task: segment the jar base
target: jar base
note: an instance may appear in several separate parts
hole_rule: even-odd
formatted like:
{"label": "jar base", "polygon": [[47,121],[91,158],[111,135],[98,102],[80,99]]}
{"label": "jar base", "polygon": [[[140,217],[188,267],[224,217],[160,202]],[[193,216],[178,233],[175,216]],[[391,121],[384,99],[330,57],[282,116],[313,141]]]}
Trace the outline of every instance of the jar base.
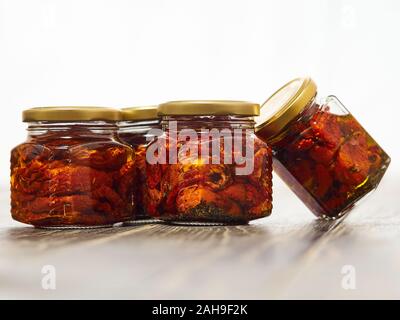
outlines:
{"label": "jar base", "polygon": [[86,226],[76,225],[56,226],[33,226],[37,229],[52,230],[69,230],[88,229],[95,229],[108,228],[117,227],[121,225],[121,223],[117,223],[115,224],[100,225]]}
{"label": "jar base", "polygon": [[153,219],[145,218],[147,219],[143,219],[133,220],[127,221],[122,224],[125,226],[133,226],[137,225],[152,224],[157,224],[162,223],[162,220],[157,219]]}
{"label": "jar base", "polygon": [[353,208],[355,204],[352,204],[352,205],[337,215],[335,216],[329,216],[324,214],[318,217],[317,218],[317,219],[325,221],[333,221],[343,219],[345,218]]}
{"label": "jar base", "polygon": [[247,225],[249,221],[235,222],[212,222],[192,221],[176,221],[170,220],[172,221],[162,221],[165,223],[170,225],[181,226],[189,226],[187,227],[194,226],[204,227],[211,226],[226,226],[243,225]]}

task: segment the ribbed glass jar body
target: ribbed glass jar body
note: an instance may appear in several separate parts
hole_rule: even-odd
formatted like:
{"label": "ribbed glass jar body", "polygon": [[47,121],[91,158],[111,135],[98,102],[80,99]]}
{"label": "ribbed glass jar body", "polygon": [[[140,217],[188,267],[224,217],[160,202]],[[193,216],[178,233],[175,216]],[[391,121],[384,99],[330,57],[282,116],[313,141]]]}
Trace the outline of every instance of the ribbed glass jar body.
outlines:
{"label": "ribbed glass jar body", "polygon": [[155,138],[153,131],[159,129],[161,132],[161,126],[160,121],[156,119],[151,120],[129,121],[123,121],[119,123],[119,136],[121,140],[131,146],[135,154],[135,162],[134,173],[138,182],[135,186],[133,191],[136,207],[136,214],[133,220],[143,220],[153,218],[147,213],[145,201],[146,203],[149,199],[148,190],[145,186],[146,178],[146,148]]}
{"label": "ribbed glass jar body", "polygon": [[262,132],[258,132],[259,137],[270,144],[273,150],[274,162],[274,170],[316,216],[327,219],[333,219],[341,216],[353,207],[355,203],[372,190],[376,188],[383,176],[390,162],[390,158],[336,97],[319,98],[315,96],[309,103],[276,137],[263,136]]}
{"label": "ribbed glass jar body", "polygon": [[40,227],[97,227],[130,220],[134,213],[132,191],[135,181],[133,173],[134,158],[132,149],[118,140],[116,122],[107,121],[58,122],[38,121],[29,123],[27,140],[13,149],[11,153],[11,205],[12,217],[18,221]]}
{"label": "ribbed glass jar body", "polygon": [[146,188],[148,188],[150,197],[147,209],[148,213],[163,220],[181,223],[221,223],[225,224],[238,223],[246,223],[251,220],[267,216],[271,213],[272,205],[272,157],[270,147],[254,135],[254,122],[252,117],[236,116],[163,116],[162,121],[164,134],[150,145],[147,150],[149,160],[155,153],[158,161],[146,161]]}

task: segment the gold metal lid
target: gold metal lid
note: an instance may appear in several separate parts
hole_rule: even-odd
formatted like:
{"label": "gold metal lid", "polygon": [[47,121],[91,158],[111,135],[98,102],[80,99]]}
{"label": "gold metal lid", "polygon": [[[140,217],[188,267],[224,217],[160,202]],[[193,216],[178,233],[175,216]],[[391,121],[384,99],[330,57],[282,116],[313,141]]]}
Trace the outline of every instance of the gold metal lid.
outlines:
{"label": "gold metal lid", "polygon": [[256,132],[262,136],[271,138],[280,133],[282,129],[302,111],[316,95],[317,91],[317,87],[315,83],[311,78],[307,77],[308,78],[297,78],[284,85],[262,104],[260,115],[256,120]]}
{"label": "gold metal lid", "polygon": [[111,108],[105,107],[92,107],[70,106],[57,106],[55,107],[39,107],[28,109],[23,111],[23,122],[40,121],[94,121],[98,120],[111,121],[117,121],[121,119],[121,114],[119,110]]}
{"label": "gold metal lid", "polygon": [[259,104],[250,102],[242,101],[218,100],[188,100],[184,101],[173,101],[161,104],[158,109],[158,116],[175,115],[228,115],[251,116],[259,116],[260,108]]}
{"label": "gold metal lid", "polygon": [[122,116],[122,120],[155,120],[159,118],[157,114],[158,110],[158,105],[154,105],[152,106],[133,107],[125,108],[121,109]]}

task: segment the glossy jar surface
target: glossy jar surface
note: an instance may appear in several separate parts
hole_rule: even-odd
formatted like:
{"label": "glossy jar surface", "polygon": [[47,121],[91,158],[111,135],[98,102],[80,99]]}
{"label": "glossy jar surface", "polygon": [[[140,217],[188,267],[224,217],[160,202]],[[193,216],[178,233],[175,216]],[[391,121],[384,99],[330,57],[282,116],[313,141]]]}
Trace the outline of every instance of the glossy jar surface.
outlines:
{"label": "glossy jar surface", "polygon": [[[135,185],[133,190],[136,207],[136,212],[134,220],[144,220],[154,218],[147,213],[145,202],[149,200],[148,190],[145,186],[146,178],[146,147],[155,139],[155,129],[161,131],[161,125],[159,120],[156,115],[156,108],[146,107],[148,108],[128,108],[122,110],[123,117],[123,121],[119,122],[119,136],[121,140],[131,146],[135,154],[135,159],[134,172],[137,182]],[[149,116],[154,116],[155,118],[145,119]]]}
{"label": "glossy jar surface", "polygon": [[133,214],[133,205],[132,190],[135,183],[133,172],[134,159],[132,149],[120,142],[117,136],[117,127],[115,121],[29,121],[27,140],[13,149],[11,153],[11,210],[13,218],[21,222],[41,227],[93,227],[113,224],[131,219]]}
{"label": "glossy jar surface", "polygon": [[[336,97],[319,98],[314,95],[298,113],[274,136],[262,130],[257,131],[257,135],[270,144],[273,150],[274,162],[274,170],[316,216],[327,219],[337,218],[341,216],[353,207],[355,203],[372,190],[376,188],[383,176],[390,162],[390,158],[344,106],[339,101]],[[268,101],[263,107],[268,108]]]}
{"label": "glossy jar surface", "polygon": [[[164,151],[157,150],[159,155],[163,152],[167,163],[160,163],[152,164],[146,161],[146,187],[149,191],[149,200],[146,205],[148,213],[163,220],[179,223],[220,223],[227,224],[246,223],[251,220],[267,216],[271,213],[272,205],[272,156],[270,147],[254,135],[254,122],[252,117],[232,115],[169,115],[162,118],[164,133],[163,138],[165,145]],[[209,136],[209,130],[225,131],[228,135],[238,129],[236,136],[232,136],[233,148],[229,148],[222,136]],[[198,138],[185,139],[179,136],[188,129]],[[148,152],[155,148],[160,139],[149,145]],[[175,153],[178,159],[175,163],[172,159]],[[246,165],[244,158],[250,160]]]}

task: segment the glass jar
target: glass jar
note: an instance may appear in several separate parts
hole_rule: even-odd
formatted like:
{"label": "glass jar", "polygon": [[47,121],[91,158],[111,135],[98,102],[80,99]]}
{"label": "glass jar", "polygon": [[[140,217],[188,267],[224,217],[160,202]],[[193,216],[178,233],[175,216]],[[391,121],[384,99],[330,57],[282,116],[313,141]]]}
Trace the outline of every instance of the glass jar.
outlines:
{"label": "glass jar", "polygon": [[144,187],[146,179],[145,177],[146,169],[145,165],[146,159],[146,149],[148,145],[155,137],[155,130],[161,132],[161,126],[159,118],[157,115],[157,106],[148,106],[142,107],[125,108],[121,110],[122,116],[122,120],[119,124],[119,136],[121,140],[131,146],[135,153],[135,174],[138,182],[134,188],[134,197],[136,204],[136,215],[133,219],[142,221],[153,218],[145,211],[146,206],[144,203],[149,200],[148,189]]}
{"label": "glass jar", "polygon": [[165,221],[181,224],[239,224],[267,216],[272,212],[272,155],[269,146],[254,135],[254,116],[259,115],[259,105],[249,102],[227,101],[176,101],[159,105],[158,113],[162,118],[163,136],[156,139],[148,146],[146,154],[146,187],[149,191],[150,198],[147,204],[147,210],[149,214]]}
{"label": "glass jar", "polygon": [[376,188],[383,176],[390,162],[390,158],[335,96],[321,98],[317,97],[317,86],[311,78],[300,78],[292,81],[281,88],[264,103],[257,128],[257,135],[272,147],[274,159],[274,170],[316,216],[326,219],[334,219],[340,217],[353,207],[355,203],[372,190]]}
{"label": "glass jar", "polygon": [[30,109],[23,111],[23,121],[28,123],[28,136],[26,141],[13,149],[11,153],[11,207],[12,217],[18,221],[40,227],[54,227],[58,228],[77,227],[93,227],[106,226],[132,219],[133,211],[132,189],[135,181],[132,173],[134,161],[132,149],[118,140],[116,121],[120,120],[120,112],[114,109],[97,107],[44,107]]}

